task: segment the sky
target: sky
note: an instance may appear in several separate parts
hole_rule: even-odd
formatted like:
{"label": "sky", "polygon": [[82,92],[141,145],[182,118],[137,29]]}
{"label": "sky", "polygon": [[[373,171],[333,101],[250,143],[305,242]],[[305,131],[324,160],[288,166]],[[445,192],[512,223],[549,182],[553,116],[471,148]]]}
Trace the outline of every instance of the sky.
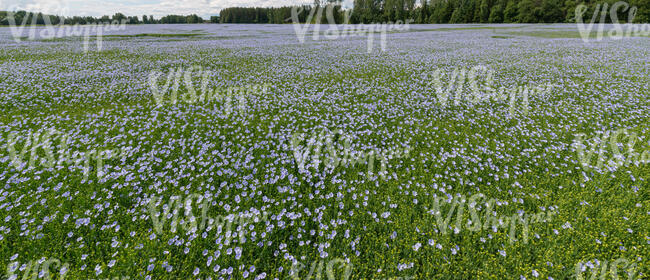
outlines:
{"label": "sky", "polygon": [[[68,16],[78,15],[79,16],[92,16],[96,17],[104,15],[111,15],[120,12],[128,16],[154,15],[156,19],[169,14],[178,14],[183,15],[196,14],[206,19],[213,15],[217,15],[221,9],[228,7],[240,6],[241,7],[276,7],[300,4],[311,4],[314,0],[0,0],[0,10],[5,10],[12,11],[23,10],[48,14]],[[344,6],[348,6],[348,2],[353,0],[346,0]]]}

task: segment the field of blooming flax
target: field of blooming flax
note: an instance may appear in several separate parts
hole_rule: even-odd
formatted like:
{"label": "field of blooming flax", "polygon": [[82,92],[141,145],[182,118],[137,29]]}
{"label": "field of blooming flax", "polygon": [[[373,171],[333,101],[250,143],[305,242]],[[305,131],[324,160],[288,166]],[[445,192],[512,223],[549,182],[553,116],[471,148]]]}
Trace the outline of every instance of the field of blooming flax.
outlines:
{"label": "field of blooming flax", "polygon": [[82,37],[15,41],[9,28],[0,28],[0,273],[3,279],[615,279],[649,279],[650,266],[650,37],[635,37],[584,42],[574,25],[411,25],[409,29],[389,32],[382,52],[377,34],[370,53],[368,36],[348,36],[332,41],[307,34],[301,44],[292,25],[141,25],[103,34],[101,51],[92,40],[86,53]]}

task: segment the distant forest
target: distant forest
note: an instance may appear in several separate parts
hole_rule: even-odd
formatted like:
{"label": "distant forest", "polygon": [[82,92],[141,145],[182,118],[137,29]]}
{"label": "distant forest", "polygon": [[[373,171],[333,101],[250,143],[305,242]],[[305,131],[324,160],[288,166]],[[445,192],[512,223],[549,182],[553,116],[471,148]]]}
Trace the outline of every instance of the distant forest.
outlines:
{"label": "distant forest", "polygon": [[45,15],[41,13],[32,13],[24,11],[19,11],[12,13],[4,11],[0,11],[0,25],[11,25],[9,14],[13,15],[15,24],[22,25],[23,21],[27,25],[38,25],[51,24],[55,25],[62,24],[106,24],[116,22],[130,24],[184,24],[209,23],[218,23],[218,16],[213,16],[208,22],[195,14],[186,16],[178,15],[170,15],[164,16],[159,19],[155,19],[153,15],[148,16],[144,15],[140,18],[137,16],[126,16],[121,13],[117,13],[110,17],[106,15],[97,18],[89,16],[82,17],[78,16],[68,17],[52,15]]}
{"label": "distant forest", "polygon": [[[586,4],[589,8],[583,15],[585,22],[590,22],[597,4],[608,3],[608,15],[611,6],[618,0],[598,1],[552,0],[422,0],[421,4],[416,5],[416,0],[355,0],[352,10],[343,10],[339,3],[316,3],[312,6],[303,6],[298,18],[301,23],[307,20],[311,11],[314,15],[312,22],[317,19],[318,10],[310,11],[315,8],[321,8],[322,17],[320,23],[329,23],[325,16],[326,12],[321,7],[329,4],[335,6],[332,10],[332,19],[338,23],[345,23],[345,11],[349,16],[348,23],[374,23],[413,20],[413,23],[435,23],[439,24],[454,23],[562,23],[575,22],[575,9],[580,4]],[[234,7],[221,10],[219,23],[291,23],[291,11],[293,7],[265,8]],[[630,0],[628,4],[638,9],[634,18],[634,23],[645,23],[650,22],[650,0]],[[618,8],[617,18],[621,22],[628,22],[628,10],[624,10],[625,6]],[[612,22],[609,14],[606,22]],[[601,20],[598,15],[597,21]]]}
{"label": "distant forest", "polygon": [[[321,3],[317,0],[312,6],[262,7],[232,7],[221,10],[219,16],[213,16],[206,20],[194,14],[186,16],[178,15],[169,15],[156,19],[152,16],[126,16],[120,12],[110,17],[106,15],[98,18],[77,16],[69,17],[46,15],[21,11],[13,13],[15,22],[19,25],[24,22],[29,25],[56,24],[86,24],[120,22],[128,24],[183,24],[206,23],[252,23],[275,24],[292,23],[292,9],[299,9],[298,20],[304,24],[312,13],[311,23],[330,23],[326,17],[327,9],[331,10],[331,18],[337,23],[374,23],[412,20],[412,23],[538,23],[566,23],[575,22],[575,10],[578,5],[585,4],[590,8],[583,14],[583,20],[589,24],[598,4],[608,3],[608,14],[612,5],[619,1],[611,0],[604,1],[550,0],[424,0],[416,5],[416,0],[354,0],[353,8],[348,10],[342,9],[340,2],[329,2]],[[650,0],[629,0],[628,5],[637,8],[634,23],[650,23]],[[620,22],[628,22],[629,9],[622,6],[617,9],[617,17]],[[8,12],[0,12],[0,25],[9,25]],[[607,15],[606,21],[611,22],[612,15]],[[600,22],[600,13],[596,17],[596,22]]]}

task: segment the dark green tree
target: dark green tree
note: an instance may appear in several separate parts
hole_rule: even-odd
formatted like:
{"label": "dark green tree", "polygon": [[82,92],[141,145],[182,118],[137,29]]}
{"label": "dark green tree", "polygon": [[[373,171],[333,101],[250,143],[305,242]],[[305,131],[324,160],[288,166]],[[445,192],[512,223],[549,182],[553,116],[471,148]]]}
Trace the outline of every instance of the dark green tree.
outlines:
{"label": "dark green tree", "polygon": [[514,0],[508,0],[506,7],[504,11],[504,22],[507,23],[511,23],[518,22],[518,7]]}
{"label": "dark green tree", "polygon": [[539,18],[537,17],[536,12],[538,8],[534,0],[520,0],[520,1],[517,6],[519,11],[518,18],[518,22],[523,23],[535,23],[539,22]]}
{"label": "dark green tree", "polygon": [[503,6],[500,5],[502,4],[496,4],[496,5],[492,7],[488,21],[490,23],[502,23],[503,21]]}
{"label": "dark green tree", "polygon": [[127,20],[127,18],[124,14],[120,13],[117,13],[113,15],[112,20],[114,21],[121,22]]}
{"label": "dark green tree", "polygon": [[540,22],[551,23],[558,22],[562,22],[565,18],[564,14],[562,10],[562,4],[561,0],[543,0],[541,9],[543,13],[540,12],[542,17]]}
{"label": "dark green tree", "polygon": [[488,4],[488,0],[481,0],[480,9],[480,22],[485,23],[489,21],[490,13],[491,12]]}

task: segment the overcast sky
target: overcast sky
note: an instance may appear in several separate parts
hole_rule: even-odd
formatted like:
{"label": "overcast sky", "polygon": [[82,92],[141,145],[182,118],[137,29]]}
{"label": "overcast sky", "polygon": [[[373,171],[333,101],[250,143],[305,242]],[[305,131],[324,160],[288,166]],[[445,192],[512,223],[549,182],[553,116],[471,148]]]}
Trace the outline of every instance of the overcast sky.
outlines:
{"label": "overcast sky", "polygon": [[179,14],[183,15],[196,14],[207,19],[209,16],[218,14],[219,10],[228,7],[238,6],[249,7],[255,6],[260,7],[268,7],[273,6],[277,7],[298,4],[311,4],[314,0],[0,0],[0,10],[23,10],[69,16],[75,15],[90,16],[112,15],[117,12],[132,16],[153,15],[157,18],[169,14]]}

